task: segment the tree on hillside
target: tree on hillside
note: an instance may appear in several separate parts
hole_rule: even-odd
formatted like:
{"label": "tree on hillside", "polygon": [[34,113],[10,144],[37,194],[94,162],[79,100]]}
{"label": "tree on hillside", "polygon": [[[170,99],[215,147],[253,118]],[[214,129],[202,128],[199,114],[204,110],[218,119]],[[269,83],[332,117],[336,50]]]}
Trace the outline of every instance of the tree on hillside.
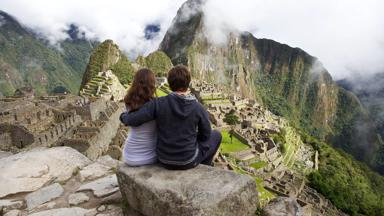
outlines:
{"label": "tree on hillside", "polygon": [[238,116],[234,114],[234,110],[231,110],[230,112],[226,114],[224,119],[222,120],[225,122],[229,125],[231,126],[230,136],[231,140],[231,144],[232,144],[233,136],[234,128],[236,124],[240,123],[239,118]]}

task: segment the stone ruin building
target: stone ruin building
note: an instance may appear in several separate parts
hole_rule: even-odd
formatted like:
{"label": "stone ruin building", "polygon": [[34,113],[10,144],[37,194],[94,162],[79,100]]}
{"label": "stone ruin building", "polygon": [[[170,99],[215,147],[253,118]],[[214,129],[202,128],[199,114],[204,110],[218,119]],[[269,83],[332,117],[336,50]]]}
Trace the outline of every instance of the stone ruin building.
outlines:
{"label": "stone ruin building", "polygon": [[89,119],[82,121],[77,127],[72,134],[59,142],[58,146],[68,146],[73,148],[84,154],[92,160],[94,160],[103,155],[109,150],[110,144],[115,137],[116,134],[120,125],[119,115],[120,115],[122,110],[116,102],[112,101],[105,101],[102,99],[100,99],[94,102],[98,104],[92,111],[96,111],[95,115]]}
{"label": "stone ruin building", "polygon": [[44,99],[33,100],[22,98],[5,98],[0,101],[0,126],[2,130],[0,130],[0,148],[4,151],[12,151],[16,152],[25,147],[47,146],[50,147],[62,137],[77,126],[81,121],[81,117],[73,111],[53,107],[49,105],[49,101]]}
{"label": "stone ruin building", "polygon": [[210,84],[204,81],[201,81],[193,80],[190,85],[191,92],[196,96],[196,98],[200,100],[213,99],[217,100],[218,99],[224,99],[228,97],[228,96],[219,85],[214,84]]}
{"label": "stone ruin building", "polygon": [[16,89],[14,93],[14,97],[19,97],[19,98],[21,97],[34,98],[36,94],[35,93],[35,89],[33,87],[29,86],[25,87],[24,87]]}
{"label": "stone ruin building", "polygon": [[[111,143],[117,143],[115,136],[120,126],[119,116],[122,110],[120,105],[113,101],[102,98],[89,98],[84,96],[64,95],[58,96],[46,96],[32,99],[27,97],[14,97],[2,98],[0,101],[0,150],[3,151],[17,152],[35,147],[69,146],[79,151],[94,160],[108,152]],[[120,131],[119,136],[120,147],[122,140],[126,138],[127,131]]]}

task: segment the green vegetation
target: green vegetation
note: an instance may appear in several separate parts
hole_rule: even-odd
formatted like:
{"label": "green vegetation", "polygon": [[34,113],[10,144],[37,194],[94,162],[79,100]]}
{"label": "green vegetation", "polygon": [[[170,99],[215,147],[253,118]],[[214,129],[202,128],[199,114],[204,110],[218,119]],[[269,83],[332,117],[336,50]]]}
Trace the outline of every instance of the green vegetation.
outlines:
{"label": "green vegetation", "polygon": [[384,178],[381,176],[369,170],[367,166],[359,162],[355,161],[352,157],[341,151],[336,150],[324,143],[319,141],[315,138],[303,133],[304,141],[311,144],[319,153],[320,159],[319,170],[308,175],[310,186],[316,189],[326,197],[331,200],[336,207],[351,215],[384,215]]}
{"label": "green vegetation", "polygon": [[117,60],[122,54],[117,45],[112,42],[114,41],[110,40],[106,40],[98,46],[93,50],[88,64],[82,80],[81,88],[100,72],[105,71],[108,69],[110,69]]}
{"label": "green vegetation", "polygon": [[259,169],[264,167],[268,165],[268,162],[264,161],[260,161],[256,162],[249,165],[255,169]]}
{"label": "green vegetation", "polygon": [[220,146],[220,151],[223,153],[227,153],[236,152],[249,149],[249,146],[243,143],[235,137],[233,137],[233,140],[231,144],[231,140],[230,135],[228,131],[223,131],[221,132],[222,136],[222,142]]}
{"label": "green vegetation", "polygon": [[155,51],[147,56],[146,59],[146,66],[156,74],[156,76],[166,76],[166,75],[168,72],[173,66],[173,65],[170,59],[164,52],[160,51]]}
{"label": "green vegetation", "polygon": [[171,93],[172,92],[168,84],[167,83],[165,84],[159,88],[160,90],[167,94]]}
{"label": "green vegetation", "polygon": [[286,166],[291,167],[292,167],[295,161],[294,162],[294,157],[296,150],[301,146],[299,145],[303,145],[303,141],[301,139],[300,135],[296,133],[296,130],[292,127],[289,126],[284,128],[284,130],[282,130],[280,134],[274,135],[274,137],[272,137],[274,140],[279,142],[279,150],[280,148],[282,155],[283,153],[283,162]]}
{"label": "green vegetation", "polygon": [[264,204],[273,199],[276,198],[276,195],[269,191],[265,189],[262,182],[258,184],[257,182],[259,181],[256,181],[258,194],[259,196],[259,198],[262,204]]}
{"label": "green vegetation", "polygon": [[157,87],[156,92],[157,97],[161,97],[169,95],[167,93],[158,88]]}
{"label": "green vegetation", "polygon": [[127,58],[125,55],[122,55],[118,62],[110,67],[110,68],[113,72],[119,79],[119,81],[123,84],[129,84],[132,80],[135,72],[133,67],[131,63]]}
{"label": "green vegetation", "polygon": [[[257,186],[257,190],[259,193],[259,197],[261,204],[265,204],[270,200],[276,197],[275,196],[275,195],[264,188],[263,183],[263,179],[259,178],[248,172],[244,170],[240,167],[236,165],[236,161],[234,158],[228,157],[227,158],[227,159],[232,166],[234,170],[234,172],[241,174],[249,175],[253,177],[255,180]],[[228,131],[222,131],[222,135],[223,137],[222,142],[220,148],[221,153],[226,154],[234,152],[236,152],[249,149],[249,146],[246,145],[236,138],[233,139],[233,143],[231,145]],[[255,168],[258,167],[260,168],[267,165],[267,163],[263,161],[262,161],[252,164],[251,166]]]}
{"label": "green vegetation", "polygon": [[271,134],[271,137],[275,143],[278,147],[280,152],[283,154],[285,154],[287,149],[286,148],[286,144],[285,146],[286,141],[285,136],[286,138],[286,130],[282,128],[280,129],[280,133],[275,134]]}
{"label": "green vegetation", "polygon": [[140,65],[141,68],[147,68],[153,71],[156,75],[157,76],[165,76],[168,72],[173,66],[173,65],[170,59],[164,52],[160,51],[156,51],[145,57],[140,56],[136,59],[136,63]]}
{"label": "green vegetation", "polygon": [[226,114],[224,119],[222,120],[225,122],[229,125],[231,126],[230,136],[231,142],[232,145],[233,133],[232,135],[235,125],[239,123],[240,123],[239,118],[239,117],[234,114],[234,110],[231,110],[230,112]]}
{"label": "green vegetation", "polygon": [[32,86],[36,89],[36,93],[39,95],[50,93],[55,87],[60,86],[64,87],[72,92],[77,92],[79,88],[80,82],[92,49],[92,44],[88,41],[79,39],[75,40],[66,40],[57,45],[60,49],[50,45],[44,41],[39,39],[32,33],[23,28],[18,22],[3,12],[0,12],[1,16],[6,20],[5,24],[1,26],[0,31],[0,92],[7,96],[13,95],[14,91],[18,88],[26,86]]}
{"label": "green vegetation", "polygon": [[96,77],[98,73],[104,71],[108,70],[112,70],[122,84],[125,85],[129,84],[132,80],[135,72],[134,68],[132,64],[124,54],[120,51],[118,45],[114,44],[112,40],[106,40],[93,50],[92,54],[83,77],[82,86],[84,86],[89,80],[94,79],[97,81],[98,78]]}

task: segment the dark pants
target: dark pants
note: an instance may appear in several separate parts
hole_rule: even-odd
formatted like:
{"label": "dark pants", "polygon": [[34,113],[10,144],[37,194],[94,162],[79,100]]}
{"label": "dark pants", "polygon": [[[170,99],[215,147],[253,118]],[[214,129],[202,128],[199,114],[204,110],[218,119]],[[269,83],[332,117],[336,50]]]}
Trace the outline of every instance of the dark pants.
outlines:
{"label": "dark pants", "polygon": [[[195,160],[187,165],[179,166],[163,164],[160,164],[167,169],[176,170],[183,170],[190,169],[195,167],[199,164],[203,164],[211,166],[213,166],[213,161],[214,157],[220,146],[222,139],[221,133],[219,131],[213,130],[209,139],[206,141],[199,143],[198,142],[199,153]],[[205,148],[208,146],[210,148]]]}

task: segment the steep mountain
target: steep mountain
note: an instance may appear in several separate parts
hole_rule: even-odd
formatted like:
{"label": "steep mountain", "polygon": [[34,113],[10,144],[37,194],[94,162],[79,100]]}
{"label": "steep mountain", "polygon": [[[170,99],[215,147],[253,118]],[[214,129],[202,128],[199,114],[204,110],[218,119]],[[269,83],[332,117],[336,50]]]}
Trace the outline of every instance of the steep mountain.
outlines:
{"label": "steep mountain", "polygon": [[[82,79],[81,88],[94,77],[100,72],[105,71],[111,68],[112,66],[117,64],[122,65],[128,62],[128,67],[131,66],[128,60],[124,54],[120,50],[118,46],[114,44],[112,40],[106,40],[100,44],[93,50],[88,64],[87,64],[85,72]],[[118,78],[123,82],[124,79],[122,79]]]}
{"label": "steep mountain", "polygon": [[112,40],[106,40],[98,45],[92,52],[90,59],[83,76],[81,87],[82,90],[86,84],[96,77],[99,72],[110,70],[117,76],[119,80],[122,84],[126,85],[130,83],[133,77],[135,71],[141,68],[148,68],[158,75],[161,76],[165,75],[168,70],[173,66],[171,61],[169,57],[164,53],[160,51],[156,51],[151,53],[147,56],[140,56],[134,61],[130,61],[127,57]]}
{"label": "steep mountain", "polygon": [[146,57],[140,56],[136,59],[136,63],[140,66],[138,67],[144,67],[149,69],[155,72],[157,76],[166,76],[167,72],[173,67],[173,65],[170,59],[164,52],[160,51],[156,51],[151,53]]}
{"label": "steep mountain", "polygon": [[[342,80],[336,81],[341,86],[357,95],[360,100],[364,106],[369,112],[369,114],[375,125],[380,136],[380,140],[382,144],[381,150],[381,155],[384,155],[384,145],[382,139],[384,136],[384,72],[370,75],[355,75],[352,77],[346,78]],[[384,161],[384,157],[381,158],[381,160]]]}
{"label": "steep mountain", "polygon": [[94,42],[87,41],[81,37],[72,37],[76,35],[76,28],[73,24],[68,34],[73,34],[70,38],[61,42],[55,47],[51,46],[32,31],[21,25],[15,18],[4,12],[0,11],[0,91],[5,95],[12,95],[16,89],[25,86],[34,86],[38,95],[49,93],[57,86],[61,86],[73,92],[77,92],[79,88],[82,75],[84,71],[94,44]]}
{"label": "steep mountain", "polygon": [[[383,166],[377,153],[379,147],[374,126],[357,97],[352,93],[338,86],[327,71],[317,59],[299,48],[295,48],[267,39],[258,39],[248,32],[229,31],[227,35],[227,42],[218,44],[213,42],[207,35],[210,30],[206,25],[203,9],[204,1],[189,0],[179,10],[161,44],[159,50],[164,51],[171,59],[174,64],[184,64],[190,68],[195,78],[213,81],[224,84],[230,89],[239,93],[246,97],[254,98],[261,102],[276,114],[287,117],[295,126],[320,139],[331,143],[354,155],[357,159],[361,160],[380,171],[384,172]],[[364,125],[363,130],[360,125]]]}

